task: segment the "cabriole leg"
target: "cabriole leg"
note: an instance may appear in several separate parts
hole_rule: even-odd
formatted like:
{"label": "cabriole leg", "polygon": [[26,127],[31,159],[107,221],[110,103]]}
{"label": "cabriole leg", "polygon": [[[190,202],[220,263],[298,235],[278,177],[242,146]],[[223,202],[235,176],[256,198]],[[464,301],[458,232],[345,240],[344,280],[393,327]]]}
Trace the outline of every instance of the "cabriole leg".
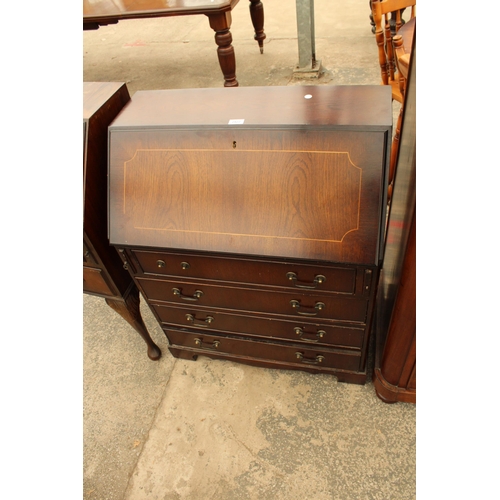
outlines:
{"label": "cabriole leg", "polygon": [[152,339],[143,321],[140,311],[139,291],[135,285],[125,300],[105,298],[106,302],[109,306],[129,323],[139,334],[143,338],[147,345],[147,351],[148,357],[152,360],[158,360],[161,356],[161,351]]}

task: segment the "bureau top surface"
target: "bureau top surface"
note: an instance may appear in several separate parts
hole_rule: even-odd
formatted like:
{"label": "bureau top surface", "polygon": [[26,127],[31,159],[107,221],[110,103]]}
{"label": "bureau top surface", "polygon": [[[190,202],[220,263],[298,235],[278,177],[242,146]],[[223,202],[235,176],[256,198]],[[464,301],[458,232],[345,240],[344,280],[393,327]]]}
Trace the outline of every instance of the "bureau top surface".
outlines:
{"label": "bureau top surface", "polygon": [[90,119],[103,105],[106,102],[125,84],[116,82],[83,82],[83,120]]}
{"label": "bureau top surface", "polygon": [[391,90],[386,86],[331,86],[247,87],[145,91],[136,92],[129,103],[111,125],[111,131],[123,128],[148,127],[252,127],[302,127],[306,126],[329,127],[355,127],[388,129],[392,124]]}

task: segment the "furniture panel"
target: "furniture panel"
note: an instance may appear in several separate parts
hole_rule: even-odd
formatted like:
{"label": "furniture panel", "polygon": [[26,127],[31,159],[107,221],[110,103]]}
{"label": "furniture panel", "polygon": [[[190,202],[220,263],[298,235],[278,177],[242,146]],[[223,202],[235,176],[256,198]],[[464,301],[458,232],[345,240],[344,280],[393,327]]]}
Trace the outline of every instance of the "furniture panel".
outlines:
{"label": "furniture panel", "polygon": [[98,295],[113,296],[117,293],[113,291],[110,286],[106,281],[106,273],[102,269],[85,267],[84,265],[83,270],[83,291],[87,293],[96,294]]}
{"label": "furniture panel", "polygon": [[83,248],[83,261],[84,263],[97,265],[98,263],[97,257],[95,255],[91,248],[92,246],[90,242],[86,240],[84,235]]}
{"label": "furniture panel", "polygon": [[[354,149],[362,134],[354,132],[336,134],[337,141],[328,141],[323,131],[302,133],[305,146],[320,151],[283,150],[293,142],[292,135],[281,132],[244,132],[237,130],[230,134],[231,139],[224,141],[224,135],[217,131],[207,131],[204,135],[212,149],[206,150],[197,131],[133,132],[112,132],[110,171],[115,180],[110,207],[112,218],[126,222],[112,226],[110,234],[110,242],[125,241],[130,245],[164,247],[165,243],[174,248],[232,253],[320,259],[375,265],[378,258],[380,239],[380,221],[372,215],[379,214],[383,203],[381,188],[384,179],[378,165],[382,162],[387,136],[382,133],[365,137],[366,148],[360,153]],[[265,149],[271,136],[277,149]],[[164,147],[173,142],[176,147]]]}
{"label": "furniture panel", "polygon": [[377,338],[374,377],[374,384],[377,395],[386,403],[403,402],[416,403],[416,206],[416,47],[413,45],[404,111],[400,149],[391,210],[389,215],[387,237],[387,246],[377,299],[375,330]]}
{"label": "furniture panel", "polygon": [[107,132],[108,126],[130,99],[126,85],[122,83],[112,83],[85,82],[83,86],[83,256],[83,292],[104,297],[108,305],[132,325],[145,341],[148,347],[148,356],[152,359],[159,359],[161,352],[151,338],[142,320],[139,307],[139,292],[129,273],[125,270],[115,248],[111,247],[107,235],[107,207],[108,203],[107,188]]}
{"label": "furniture panel", "polygon": [[247,335],[280,339],[311,344],[333,345],[355,349],[362,349],[365,332],[364,327],[333,324],[304,319],[284,319],[271,316],[244,314],[239,314],[235,312],[214,310],[206,308],[192,307],[182,308],[178,306],[152,303],[153,310],[164,326],[173,326],[195,330],[207,330],[231,333],[239,333]]}
{"label": "furniture panel", "polygon": [[[198,91],[138,92],[137,105],[127,107],[110,128],[110,177],[114,178],[110,191],[110,242],[115,245],[142,246],[270,256],[371,265],[378,265],[382,240],[382,213],[386,205],[385,196],[386,171],[380,168],[389,153],[390,141],[387,127],[380,126],[380,115],[368,132],[363,125],[359,107],[367,101],[364,89],[340,87],[327,92],[319,87],[285,87],[274,97],[281,105],[274,111],[278,117],[289,106],[297,112],[297,116],[284,116],[290,122],[268,129],[272,123],[265,113],[265,130],[257,127],[255,113],[243,119],[243,126],[230,124],[235,117],[245,117],[245,101],[264,102],[272,110],[270,99],[277,90],[257,87],[233,89],[232,93],[203,92],[208,102],[210,97],[220,106],[213,117],[206,117],[207,107],[213,111],[213,103],[201,103],[197,114],[186,113],[185,102],[199,102]],[[376,87],[365,90],[367,94],[376,97],[387,105],[391,95],[389,88]],[[199,121],[198,113],[215,126],[183,126],[187,118]],[[307,124],[316,111],[326,121],[317,127]],[[317,107],[322,99],[324,107],[322,114]],[[388,124],[393,120],[391,114],[386,113]],[[164,118],[165,125],[157,125],[159,118]],[[181,125],[171,125],[177,116]]]}

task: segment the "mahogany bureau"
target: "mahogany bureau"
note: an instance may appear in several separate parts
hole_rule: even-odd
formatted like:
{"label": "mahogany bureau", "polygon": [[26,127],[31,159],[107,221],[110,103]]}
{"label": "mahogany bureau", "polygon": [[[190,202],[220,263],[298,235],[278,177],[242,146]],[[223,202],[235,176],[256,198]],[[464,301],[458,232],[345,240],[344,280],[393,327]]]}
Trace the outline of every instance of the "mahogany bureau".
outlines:
{"label": "mahogany bureau", "polygon": [[133,326],[146,342],[150,359],[155,360],[161,356],[161,352],[151,338],[141,317],[139,306],[139,291],[129,274],[124,268],[115,248],[110,246],[107,236],[107,131],[109,125],[130,98],[126,85],[122,83],[105,82],[107,83],[89,82],[83,84],[83,198],[84,202],[83,213],[83,292],[105,298],[107,304]]}
{"label": "mahogany bureau", "polygon": [[137,92],[109,127],[109,237],[164,330],[173,356],[194,359],[201,355],[262,366],[329,373],[346,382],[365,383],[368,340],[383,246],[388,162],[390,151],[392,118],[390,89],[382,86],[295,86],[147,91]]}

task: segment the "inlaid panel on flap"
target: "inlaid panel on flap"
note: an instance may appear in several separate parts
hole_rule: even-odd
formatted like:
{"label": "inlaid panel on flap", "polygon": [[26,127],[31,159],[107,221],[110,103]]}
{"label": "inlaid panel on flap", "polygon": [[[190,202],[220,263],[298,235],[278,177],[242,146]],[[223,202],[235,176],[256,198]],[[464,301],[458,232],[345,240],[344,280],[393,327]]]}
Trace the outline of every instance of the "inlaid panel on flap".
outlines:
{"label": "inlaid panel on flap", "polygon": [[[348,153],[326,152],[317,153],[297,151],[260,151],[138,150],[132,159],[124,163],[124,199],[123,212],[135,230],[164,231],[169,239],[178,239],[177,233],[204,233],[237,237],[241,235],[257,238],[284,238],[292,242],[296,239],[333,241],[341,242],[347,233],[358,230],[361,180],[361,169],[351,162]],[[254,196],[260,197],[262,209],[256,210]]]}

